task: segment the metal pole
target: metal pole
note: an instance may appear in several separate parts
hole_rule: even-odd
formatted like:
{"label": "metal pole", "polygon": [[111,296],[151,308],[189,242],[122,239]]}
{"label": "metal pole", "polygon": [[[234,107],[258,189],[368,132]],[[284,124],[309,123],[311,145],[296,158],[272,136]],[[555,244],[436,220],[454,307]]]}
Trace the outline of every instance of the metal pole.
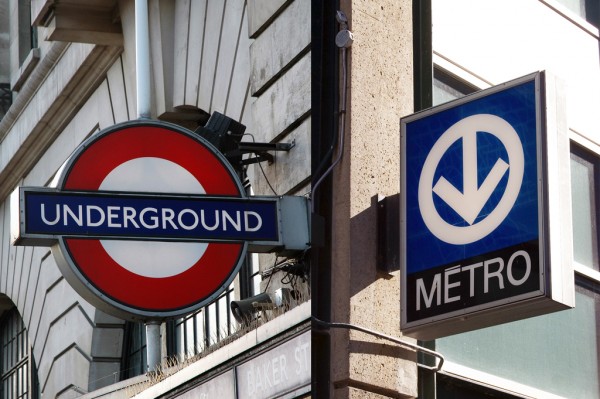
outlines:
{"label": "metal pole", "polygon": [[[148,9],[147,0],[135,0],[135,21],[136,61],[136,81],[137,113],[139,119],[150,119],[151,115],[150,68]],[[150,372],[157,371],[161,362],[161,351],[160,322],[156,321],[149,321],[145,323],[146,331],[147,371]]]}
{"label": "metal pole", "polygon": [[146,332],[147,368],[147,372],[153,372],[158,371],[161,363],[161,346],[160,329],[161,323],[157,321],[149,321],[145,323]]}
{"label": "metal pole", "polygon": [[147,0],[135,0],[135,7],[136,45],[136,66],[137,110],[138,118],[143,119],[150,119],[151,115],[150,71],[149,29],[148,18],[148,7]]}

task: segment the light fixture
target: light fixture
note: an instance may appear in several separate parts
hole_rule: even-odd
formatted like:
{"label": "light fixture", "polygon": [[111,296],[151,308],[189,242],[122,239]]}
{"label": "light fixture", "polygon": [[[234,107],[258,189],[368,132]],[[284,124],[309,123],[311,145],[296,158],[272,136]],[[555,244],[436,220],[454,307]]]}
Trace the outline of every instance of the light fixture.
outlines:
{"label": "light fixture", "polygon": [[[288,151],[294,147],[295,143],[272,143],[240,142],[245,135],[246,126],[219,112],[213,112],[205,126],[198,127],[195,132],[208,141],[224,154],[229,161],[236,170],[241,171],[245,165],[266,161],[270,163],[274,162],[274,157],[267,151]],[[254,153],[255,157],[247,158],[242,160],[243,154]]]}

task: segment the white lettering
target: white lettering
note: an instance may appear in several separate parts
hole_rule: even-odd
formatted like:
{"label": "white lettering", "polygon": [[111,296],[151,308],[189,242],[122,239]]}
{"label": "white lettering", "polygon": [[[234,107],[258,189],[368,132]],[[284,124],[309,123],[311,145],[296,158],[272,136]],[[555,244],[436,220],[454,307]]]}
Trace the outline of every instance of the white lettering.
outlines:
{"label": "white lettering", "polygon": [[[531,254],[524,250],[518,250],[509,256],[492,258],[465,266],[457,265],[448,268],[435,274],[430,274],[425,277],[417,277],[415,282],[416,300],[414,307],[415,311],[420,311],[423,307],[427,309],[433,307],[460,301],[466,302],[466,284],[469,288],[468,296],[471,298],[484,295],[492,295],[488,298],[495,299],[501,297],[498,292],[505,289],[507,284],[513,287],[523,285],[533,275]],[[508,295],[513,295],[514,290]]]}
{"label": "white lettering", "polygon": [[[198,215],[193,211],[189,209],[184,209],[179,213],[178,218],[178,222],[184,229],[188,230],[192,230],[198,226]],[[183,215],[185,214],[188,213],[192,215],[193,217],[193,223],[190,225],[185,225],[183,222]]]}
{"label": "white lettering", "polygon": [[273,377],[273,385],[278,385],[288,379],[287,375],[286,366],[287,360],[284,355],[279,355],[271,360],[271,365]]}
{"label": "white lettering", "polygon": [[[515,286],[518,286],[524,283],[528,278],[530,274],[531,270],[531,260],[529,255],[526,251],[520,250],[511,255],[509,259],[507,267],[507,277],[510,283]],[[512,271],[513,262],[518,255],[524,258],[526,266],[526,270],[524,276],[518,280],[514,278]]]}
{"label": "white lettering", "polygon": [[[489,280],[493,277],[497,277],[498,279],[500,289],[504,289],[504,282],[502,274],[504,267],[504,261],[500,258],[496,258],[484,261],[484,293],[488,293],[489,289]],[[494,272],[490,272],[489,266],[493,264],[499,264],[499,268]]]}
{"label": "white lettering", "polygon": [[118,223],[114,221],[114,219],[118,219],[120,214],[116,213],[120,210],[120,207],[114,206],[108,206],[107,209],[107,213],[108,227],[112,227],[117,228],[121,227],[121,223]]}
{"label": "white lettering", "polygon": [[[103,224],[105,219],[105,214],[102,208],[99,207],[94,205],[87,205],[86,208],[87,226],[92,227],[97,227]],[[98,213],[99,217],[98,221],[94,222],[92,220],[92,211],[96,211]]]}
{"label": "white lettering", "polygon": [[[252,232],[258,231],[262,226],[262,219],[258,213],[251,211],[244,211],[245,231]],[[254,227],[250,227],[250,220],[249,216],[253,216],[256,220],[256,224]]]}
{"label": "white lettering", "polygon": [[45,213],[45,205],[43,202],[41,205],[41,217],[43,221],[46,225],[55,225],[59,222],[60,218],[60,213],[59,204],[56,205],[56,213],[55,211],[56,216],[55,220],[51,221],[48,220]]}
{"label": "white lettering", "polygon": [[235,220],[231,217],[227,211],[223,210],[222,212],[221,210],[222,216],[222,227],[223,231],[227,231],[227,227],[226,222],[229,221],[233,228],[237,231],[241,231],[241,223],[240,212],[236,210],[236,220]]}
{"label": "white lettering", "polygon": [[[157,214],[158,210],[155,208],[147,207],[149,208],[144,208],[140,213],[140,223],[146,228],[150,229],[154,229],[158,227],[159,223]],[[152,223],[153,224],[149,224],[145,219],[144,220],[145,214],[151,212],[154,214],[149,217],[149,219]]]}
{"label": "white lettering", "polygon": [[78,207],[78,213],[77,215],[72,211],[68,205],[64,205],[63,212],[63,222],[65,226],[68,224],[68,216],[70,215],[72,219],[78,226],[82,226],[83,225],[82,214],[82,207],[80,204]]}
{"label": "white lettering", "polygon": [[[175,213],[172,209],[168,208],[163,208],[162,211],[162,229],[167,229],[167,223],[169,223],[173,229],[178,229],[178,227],[174,224],[173,219],[175,215]],[[181,219],[181,214],[179,216]]]}
{"label": "white lettering", "polygon": [[469,284],[470,290],[470,297],[473,297],[475,294],[475,268],[483,266],[483,262],[479,262],[468,266],[463,267],[462,270],[468,270],[469,272],[469,276],[470,286]]}
{"label": "white lettering", "polygon": [[303,343],[295,348],[294,357],[296,361],[296,367],[295,371],[296,375],[301,375],[305,373],[310,370],[310,362],[308,358],[310,351],[310,343]]}
{"label": "white lettering", "polygon": [[449,296],[449,292],[451,288],[458,287],[461,285],[460,280],[456,282],[450,283],[450,276],[461,272],[460,266],[456,266],[456,267],[444,270],[444,302],[447,303],[454,302],[460,300],[460,295],[452,297]]}
{"label": "white lettering", "polygon": [[[108,205],[100,206],[91,204],[85,205],[53,204],[51,205],[40,203],[40,216],[42,222],[47,226],[62,225],[70,227],[99,227],[107,229],[153,229],[166,231],[175,230],[199,231],[197,233],[216,231],[225,232],[229,231],[253,233],[259,231],[264,228],[263,215],[259,212],[248,210],[230,210],[214,209],[208,210],[193,207],[181,209],[162,207],[152,207],[138,208],[131,206]],[[83,235],[87,230],[78,229]]]}
{"label": "white lettering", "polygon": [[264,386],[266,389],[268,384],[268,387],[272,387],[273,385],[270,377],[272,376],[271,371],[271,362],[268,362],[268,361],[263,363],[262,372],[262,376],[264,379]]}
{"label": "white lettering", "polygon": [[219,221],[218,212],[219,211],[215,210],[215,215],[214,219],[215,221],[213,226],[208,226],[206,223],[205,218],[205,214],[204,210],[201,210],[200,217],[201,219],[201,223],[204,229],[211,231],[213,231],[217,229],[219,225]]}
{"label": "white lettering", "polygon": [[420,300],[421,296],[421,292],[425,301],[426,309],[432,306],[434,294],[437,293],[436,297],[437,299],[436,304],[439,306],[441,303],[441,291],[440,287],[441,283],[441,274],[437,273],[435,276],[431,288],[429,297],[427,296],[426,289],[424,284],[423,279],[417,279],[416,283],[417,285],[416,299],[417,303],[416,307],[417,311],[421,309],[421,302]]}
{"label": "white lettering", "polygon": [[134,227],[139,229],[140,228],[138,224],[135,219],[136,215],[136,211],[135,208],[131,207],[124,207],[123,209],[123,213],[124,223],[123,221],[124,228],[128,228],[128,223],[130,222]]}

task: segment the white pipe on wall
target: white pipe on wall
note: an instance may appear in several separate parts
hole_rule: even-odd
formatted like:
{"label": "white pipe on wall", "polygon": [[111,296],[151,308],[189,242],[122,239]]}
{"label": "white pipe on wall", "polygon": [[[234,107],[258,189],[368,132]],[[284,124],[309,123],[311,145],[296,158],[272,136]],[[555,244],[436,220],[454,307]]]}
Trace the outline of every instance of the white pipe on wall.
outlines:
{"label": "white pipe on wall", "polygon": [[[148,7],[147,0],[135,0],[135,25],[136,61],[136,82],[137,114],[139,119],[151,119],[151,105],[150,62],[149,38]],[[147,372],[153,372],[158,371],[161,361],[161,349],[160,322],[152,321],[145,322],[146,334],[147,366]]]}
{"label": "white pipe on wall", "polygon": [[148,12],[148,7],[147,0],[135,0],[135,22],[136,60],[137,116],[141,119],[150,119],[151,115],[150,65],[149,33]]}
{"label": "white pipe on wall", "polygon": [[145,323],[146,332],[147,356],[147,372],[155,372],[159,370],[161,362],[161,340],[160,331],[161,323],[154,321],[149,321]]}

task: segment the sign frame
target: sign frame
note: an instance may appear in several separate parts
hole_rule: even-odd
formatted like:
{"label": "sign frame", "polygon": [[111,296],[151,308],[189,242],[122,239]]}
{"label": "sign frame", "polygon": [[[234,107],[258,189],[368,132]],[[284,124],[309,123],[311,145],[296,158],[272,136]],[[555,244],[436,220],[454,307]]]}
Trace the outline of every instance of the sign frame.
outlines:
{"label": "sign frame", "polygon": [[[511,81],[408,116],[401,119],[401,160],[400,251],[401,273],[401,329],[403,334],[424,340],[432,339],[574,307],[574,279],[572,263],[572,243],[571,210],[570,191],[570,163],[563,88],[561,81],[542,70]],[[469,241],[453,243],[437,238],[427,223],[422,223],[429,228],[413,232],[414,223],[409,226],[409,218],[421,220],[437,208],[429,207],[427,214],[420,209],[424,206],[419,202],[419,216],[410,215],[407,203],[412,200],[412,214],[416,213],[414,208],[416,187],[409,185],[408,172],[418,170],[420,187],[427,162],[414,164],[408,161],[407,141],[419,142],[420,138],[407,137],[413,124],[431,118],[433,126],[444,112],[465,113],[456,125],[478,114],[478,103],[528,84],[535,86],[535,149],[525,152],[536,156],[534,177],[523,171],[524,183],[533,182],[537,196],[537,231],[539,287],[513,296],[471,305],[468,299],[460,298],[461,303],[445,312],[422,312],[423,316],[418,316],[417,298],[427,289],[418,291],[415,276],[420,275],[409,261],[408,251],[417,251],[408,243],[415,234],[425,235],[430,242],[439,241],[440,245],[426,251],[442,251],[444,247],[455,246],[466,253],[485,237],[501,229],[506,216],[498,218],[499,224],[472,241],[457,233],[456,241]],[[439,285],[431,284],[427,306],[433,303],[434,293],[448,299],[450,289],[463,288],[456,282],[449,284],[451,276],[468,268],[471,279],[471,297],[474,297],[474,270],[482,265],[487,253],[483,252],[472,258],[482,263],[471,266],[462,259],[451,259],[447,264],[427,265],[429,269],[439,271],[434,277]],[[436,144],[427,150],[428,160],[441,138],[454,128],[453,124],[443,125],[441,121],[435,133],[424,132],[420,133]],[[432,171],[424,186],[428,190],[436,191],[430,185],[434,175]],[[515,197],[507,212],[512,212],[522,199]],[[428,286],[423,277],[420,288]],[[519,185],[518,196],[526,189]],[[458,229],[454,233],[472,230]],[[433,164],[434,171],[441,163]],[[481,223],[471,221],[471,226]],[[504,193],[498,204],[504,200]],[[518,251],[518,244],[512,248]],[[457,140],[456,135],[449,140]]]}

